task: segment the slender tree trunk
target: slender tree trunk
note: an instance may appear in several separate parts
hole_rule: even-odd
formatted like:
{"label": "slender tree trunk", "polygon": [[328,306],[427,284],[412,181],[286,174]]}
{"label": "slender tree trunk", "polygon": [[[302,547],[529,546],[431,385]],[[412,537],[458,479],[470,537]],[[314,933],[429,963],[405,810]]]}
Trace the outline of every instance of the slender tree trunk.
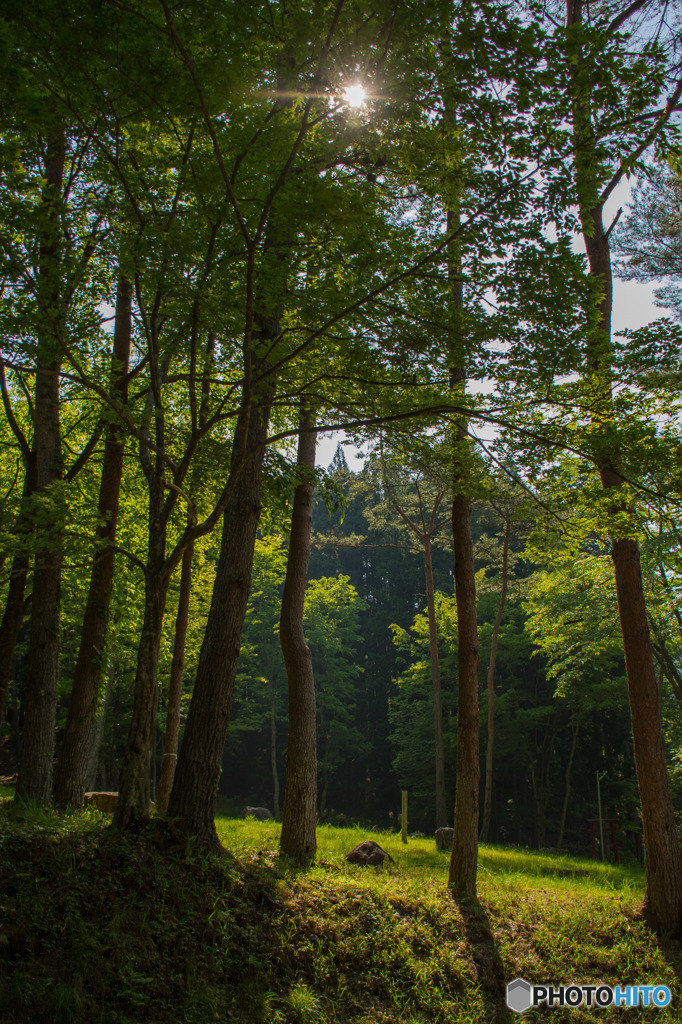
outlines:
{"label": "slender tree trunk", "polygon": [[61,360],[49,314],[56,319],[59,315],[60,275],[60,222],[58,206],[61,197],[66,155],[66,143],[63,131],[56,130],[48,137],[43,200],[45,226],[40,244],[40,262],[37,282],[40,324],[36,368],[34,441],[36,457],[36,492],[44,501],[45,522],[40,528],[40,545],[34,564],[29,650],[26,681],[23,738],[17,778],[16,794],[19,799],[32,799],[47,806],[51,803],[58,681],[63,515],[61,434],[59,408],[59,392]]}
{"label": "slender tree trunk", "polygon": [[[476,897],[477,856],[478,852],[480,767],[479,760],[479,692],[478,671],[479,649],[476,606],[475,567],[471,522],[471,501],[468,495],[470,486],[468,422],[462,417],[453,429],[453,487],[452,520],[454,560],[455,593],[458,619],[458,730],[457,771],[453,843],[450,862],[448,886],[456,897]],[[450,386],[458,399],[463,399],[466,388],[466,344],[462,318],[464,302],[461,253],[459,241],[455,238],[448,254],[451,327],[448,356],[450,371]],[[461,224],[458,210],[448,210],[447,229],[451,233]],[[457,204],[460,184],[456,182],[455,199]],[[452,121],[456,120],[452,112],[445,112]]]}
{"label": "slender tree trunk", "polygon": [[107,672],[98,710],[96,714],[88,759],[88,767],[85,786],[87,791],[97,788],[97,779],[100,772],[100,754],[108,705],[115,677],[115,663],[112,661]]}
{"label": "slender tree trunk", "polygon": [[642,813],[646,879],[645,916],[656,931],[678,935],[682,929],[682,864],[669,782],[659,707],[658,694],[640,566],[638,543],[631,539],[619,539],[612,542],[612,557],[614,562],[620,621],[623,637],[633,733],[634,750]]}
{"label": "slender tree trunk", "polygon": [[281,605],[280,626],[280,641],[287,671],[289,695],[289,721],[286,781],[280,851],[300,864],[310,863],[316,854],[317,786],[316,727],[316,703],[312,659],[303,628],[303,616],[311,538],[316,435],[313,429],[315,416],[307,410],[302,410],[298,447],[298,467],[301,479],[295,491],[287,567]]}
{"label": "slender tree trunk", "polygon": [[239,476],[224,514],[222,541],[210,609],[168,811],[169,816],[176,818],[182,830],[198,838],[201,843],[215,848],[220,846],[215,827],[215,803],[221,771],[222,756],[228,726],[242,631],[249,595],[255,542],[260,511],[261,481],[272,389],[260,392],[260,402],[245,400],[238,420],[233,450],[236,458],[244,443],[249,454]]}
{"label": "slender tree trunk", "polygon": [[[2,724],[4,703],[8,688],[13,676],[17,635],[22,625],[26,608],[25,589],[30,567],[30,557],[28,553],[21,550],[13,557],[5,609],[0,627],[0,724]],[[22,496],[24,503],[35,490],[35,461],[32,455],[27,466]],[[19,515],[15,531],[21,540],[33,531],[27,512],[24,508]]]}
{"label": "slender tree trunk", "polygon": [[449,873],[449,886],[457,896],[476,896],[480,771],[479,758],[479,718],[478,673],[479,648],[476,607],[475,569],[471,524],[471,501],[463,495],[455,495],[452,507],[452,517],[455,560],[455,590],[458,620],[458,730],[457,775],[453,844]]}
{"label": "slender tree trunk", "polygon": [[271,736],[271,766],[273,782],[273,813],[275,818],[279,818],[280,814],[280,785],[279,774],[277,764],[277,741],[276,718],[276,704],[274,684],[274,679],[271,675],[271,703],[270,714]]}
{"label": "slender tree trunk", "polygon": [[2,722],[5,697],[14,672],[14,657],[17,637],[24,619],[25,607],[25,589],[30,566],[29,556],[24,553],[15,555],[12,565],[5,609],[0,627],[0,726]]}
{"label": "slender tree trunk", "polygon": [[445,789],[445,759],[444,750],[441,684],[436,617],[431,542],[430,536],[423,535],[427,607],[429,626],[429,642],[433,695],[434,730],[435,746],[435,786],[436,808],[436,828],[445,827],[450,823],[447,811]]}
{"label": "slender tree trunk", "polygon": [[[658,693],[637,539],[619,536],[612,538],[612,553],[628,684],[635,756],[643,823],[646,881],[645,914],[653,929],[678,936],[682,931],[682,866],[658,706]],[[624,492],[619,442],[613,433],[614,412],[611,388],[612,354],[611,329],[612,297],[611,253],[608,235],[603,226],[603,202],[592,203],[600,193],[600,182],[596,180],[595,136],[590,114],[590,96],[584,80],[582,55],[575,67],[573,83],[573,128],[576,145],[575,172],[580,200],[580,212],[595,301],[587,338],[587,379],[593,392],[590,398],[597,446],[596,457],[603,489],[611,498],[611,514],[621,524],[631,510]],[[581,0],[567,0],[567,28],[582,24],[583,13]]]}
{"label": "slender tree trunk", "polygon": [[505,522],[505,533],[503,545],[501,577],[501,587],[499,603],[491,639],[491,648],[487,682],[487,697],[488,701],[487,716],[487,739],[484,802],[480,839],[483,843],[488,841],[490,827],[492,800],[493,767],[494,747],[494,706],[495,702],[494,681],[498,643],[503,613],[506,601],[508,581],[508,553],[511,529],[510,522],[508,518]]}
{"label": "slender tree trunk", "polygon": [[559,834],[556,847],[560,850],[563,846],[566,819],[571,790],[571,778],[572,766],[577,745],[579,730],[579,724],[577,721],[573,727],[573,731],[571,747],[565,775],[565,793],[561,817]]}
{"label": "slender tree trunk", "polygon": [[158,813],[165,813],[168,808],[176,767],[179,735],[182,688],[185,659],[185,648],[189,617],[189,609],[192,581],[192,563],[195,546],[190,542],[183,554],[179,596],[175,630],[174,648],[170,673],[164,744],[160,775],[157,791],[156,807]]}
{"label": "slender tree trunk", "polygon": [[[99,521],[88,596],[84,612],[81,639],[68,710],[64,737],[56,771],[54,799],[57,807],[81,806],[85,789],[91,740],[97,704],[97,695],[103,668],[102,664],[113,584],[115,559],[114,544],[116,535],[124,452],[121,428],[112,422],[107,428],[101,477],[98,507]],[[122,404],[126,399],[126,378],[129,363],[132,319],[132,284],[120,275],[117,290],[115,326],[112,355],[111,391]]]}
{"label": "slender tree trunk", "polygon": [[[155,556],[148,565],[145,586],[145,610],[138,652],[134,693],[133,712],[126,750],[121,766],[119,785],[119,797],[113,823],[116,828],[126,828],[135,822],[148,820],[150,809],[150,766],[154,746],[158,691],[157,685],[159,652],[167,594],[170,581],[161,549],[155,552]],[[161,539],[157,535],[155,547],[161,547]]]}

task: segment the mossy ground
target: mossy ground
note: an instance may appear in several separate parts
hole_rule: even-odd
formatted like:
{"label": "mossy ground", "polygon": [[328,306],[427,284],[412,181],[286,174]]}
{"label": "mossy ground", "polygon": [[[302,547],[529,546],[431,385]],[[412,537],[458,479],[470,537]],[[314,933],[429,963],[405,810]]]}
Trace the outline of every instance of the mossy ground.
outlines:
{"label": "mossy ground", "polygon": [[[94,811],[63,816],[41,812],[19,815],[6,805],[0,811],[0,963],[0,1021],[4,1024],[147,1024],[207,1024],[214,1021],[272,1024],[388,1024],[426,1022],[477,1024],[484,1021],[656,1021],[665,1024],[682,1019],[678,943],[657,941],[641,920],[642,872],[497,847],[480,847],[480,903],[458,904],[446,893],[447,859],[428,838],[403,845],[395,835],[321,826],[318,832],[318,862],[307,872],[296,873],[277,860],[278,823],[222,819],[217,827],[228,854],[220,857],[184,847],[162,820],[135,835],[112,833],[105,818]],[[530,1011],[521,1018],[508,1014],[504,1000],[505,983],[519,975],[534,983],[663,983],[673,989],[673,1002],[668,1009]],[[342,855],[364,838],[375,838],[396,860],[389,869],[363,869],[346,864]]]}

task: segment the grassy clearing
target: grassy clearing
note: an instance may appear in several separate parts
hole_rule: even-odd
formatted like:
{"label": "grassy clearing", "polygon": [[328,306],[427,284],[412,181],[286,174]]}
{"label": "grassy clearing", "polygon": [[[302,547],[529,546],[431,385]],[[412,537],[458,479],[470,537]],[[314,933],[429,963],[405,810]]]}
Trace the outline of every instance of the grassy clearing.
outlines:
{"label": "grassy clearing", "polygon": [[[96,811],[64,817],[37,811],[18,818],[6,804],[0,811],[0,989],[1,1024],[147,1024],[206,1024],[217,1021],[251,1024],[415,1024],[421,1022],[476,1024],[485,1021],[657,1021],[664,1024],[680,1020],[679,944],[657,942],[639,918],[644,882],[640,871],[496,847],[481,847],[480,904],[458,905],[446,895],[447,859],[430,840],[411,840],[406,848],[395,835],[321,826],[317,862],[309,871],[297,875],[277,860],[278,823],[220,819],[217,826],[229,854],[219,859],[182,846],[168,824],[158,821],[138,835],[115,835]],[[664,983],[674,989],[673,1005],[666,1010],[533,1010],[519,1019],[504,1006],[504,984],[519,975],[534,983]],[[342,856],[363,838],[375,838],[396,860],[389,869],[364,869],[346,864]]]}

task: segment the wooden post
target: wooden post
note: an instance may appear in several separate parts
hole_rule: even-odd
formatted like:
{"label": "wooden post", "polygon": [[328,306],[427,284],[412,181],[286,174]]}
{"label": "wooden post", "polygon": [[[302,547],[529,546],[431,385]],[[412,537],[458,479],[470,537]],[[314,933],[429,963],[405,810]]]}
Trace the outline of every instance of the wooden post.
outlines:
{"label": "wooden post", "polygon": [[403,843],[407,844],[408,807],[408,790],[402,790],[402,806],[401,821],[402,833],[401,837]]}

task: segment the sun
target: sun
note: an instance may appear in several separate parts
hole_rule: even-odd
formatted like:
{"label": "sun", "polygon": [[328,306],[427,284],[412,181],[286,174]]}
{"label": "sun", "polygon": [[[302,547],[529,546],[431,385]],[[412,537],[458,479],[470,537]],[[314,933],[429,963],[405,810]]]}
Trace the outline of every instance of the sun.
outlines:
{"label": "sun", "polygon": [[356,83],[348,87],[345,91],[343,95],[345,103],[352,107],[359,107],[364,104],[366,97],[366,93],[364,87],[360,84]]}

